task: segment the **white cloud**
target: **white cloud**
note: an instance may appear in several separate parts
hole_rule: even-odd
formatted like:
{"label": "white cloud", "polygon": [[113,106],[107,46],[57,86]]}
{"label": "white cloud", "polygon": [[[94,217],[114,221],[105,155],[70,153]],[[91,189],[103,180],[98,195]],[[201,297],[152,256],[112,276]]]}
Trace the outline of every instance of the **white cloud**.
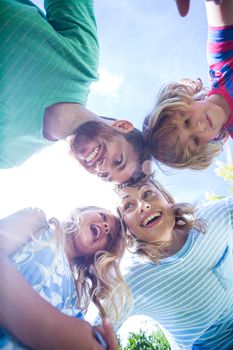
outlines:
{"label": "white cloud", "polygon": [[91,90],[105,96],[109,97],[113,97],[117,96],[118,91],[121,86],[122,86],[124,82],[124,78],[123,75],[114,74],[103,68],[99,68],[99,78],[98,82],[93,83],[91,87]]}

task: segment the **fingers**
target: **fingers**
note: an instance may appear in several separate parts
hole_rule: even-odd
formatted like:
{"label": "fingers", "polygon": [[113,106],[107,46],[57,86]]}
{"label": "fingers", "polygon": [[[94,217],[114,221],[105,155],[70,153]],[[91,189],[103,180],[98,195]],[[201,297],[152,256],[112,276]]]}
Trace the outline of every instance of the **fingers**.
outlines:
{"label": "fingers", "polygon": [[93,334],[96,340],[104,349],[108,349],[108,345],[105,340],[101,334],[97,329],[99,327],[93,327]]}
{"label": "fingers", "polygon": [[188,13],[190,5],[190,0],[176,0],[176,4],[179,14],[183,17],[185,17]]}
{"label": "fingers", "polygon": [[102,336],[106,342],[108,346],[107,350],[118,350],[118,343],[116,334],[115,334],[111,325],[108,319],[104,319],[103,322],[102,326],[96,326],[95,328]]}

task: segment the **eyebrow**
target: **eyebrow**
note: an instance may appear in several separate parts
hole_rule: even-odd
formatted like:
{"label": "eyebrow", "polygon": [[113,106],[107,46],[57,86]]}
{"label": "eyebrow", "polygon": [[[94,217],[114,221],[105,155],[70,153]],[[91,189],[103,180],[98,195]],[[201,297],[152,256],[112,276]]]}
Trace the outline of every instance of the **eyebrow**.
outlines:
{"label": "eyebrow", "polygon": [[145,186],[149,185],[144,183],[138,186],[138,190],[139,190],[144,186]]}
{"label": "eyebrow", "polygon": [[[124,159],[123,165],[122,163],[119,167],[116,167],[117,169],[121,171],[125,169],[127,162],[125,158]],[[109,182],[112,182],[113,178],[114,177],[110,177],[106,180]]]}
{"label": "eyebrow", "polygon": [[103,181],[110,182],[112,181],[112,177],[110,175],[109,177],[109,172],[102,172],[108,175],[105,177],[100,176],[98,175],[102,173],[100,172],[96,172],[98,173],[95,173],[98,177],[102,179]]}
{"label": "eyebrow", "polygon": [[[138,188],[136,189],[140,190],[143,186],[147,186],[147,184],[142,184],[136,187]],[[125,195],[123,198],[122,196],[122,200],[130,197],[130,195],[126,194],[128,195]]]}
{"label": "eyebrow", "polygon": [[186,149],[189,148],[189,142],[190,144],[189,140],[187,140],[184,142],[181,141],[180,135],[177,135],[177,140],[175,146],[176,147],[179,143],[182,147],[182,148]]}
{"label": "eyebrow", "polygon": [[122,200],[130,197],[129,195],[125,195],[122,199]]}

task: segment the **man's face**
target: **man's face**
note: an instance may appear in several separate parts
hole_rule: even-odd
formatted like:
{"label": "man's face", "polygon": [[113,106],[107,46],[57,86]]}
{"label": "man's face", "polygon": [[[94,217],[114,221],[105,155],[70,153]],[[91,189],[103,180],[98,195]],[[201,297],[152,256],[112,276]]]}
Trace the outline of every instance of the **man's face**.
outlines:
{"label": "man's face", "polygon": [[105,181],[111,181],[121,183],[130,178],[136,170],[137,166],[138,156],[135,152],[132,145],[125,139],[123,133],[106,124],[92,121],[90,121],[80,126],[76,133],[75,157],[84,168],[89,172],[95,174],[100,177]]}

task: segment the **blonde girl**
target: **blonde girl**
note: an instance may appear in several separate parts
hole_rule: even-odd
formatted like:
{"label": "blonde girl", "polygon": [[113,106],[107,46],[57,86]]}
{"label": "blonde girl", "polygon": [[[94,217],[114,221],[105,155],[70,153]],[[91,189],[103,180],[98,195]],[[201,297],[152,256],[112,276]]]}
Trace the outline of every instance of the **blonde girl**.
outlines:
{"label": "blonde girl", "polygon": [[[0,221],[1,252],[6,256],[10,256],[17,269],[40,296],[66,315],[82,318],[92,300],[99,309],[102,318],[109,314],[102,305],[102,301],[110,299],[109,303],[114,307],[114,299],[111,304],[112,289],[119,285],[124,289],[124,283],[119,268],[119,261],[124,249],[125,241],[120,220],[109,211],[98,207],[77,208],[66,221],[62,222],[54,218],[47,221],[44,212],[36,208],[24,209]],[[20,349],[22,345],[2,329],[0,339],[0,348],[8,349],[10,345]],[[17,338],[32,348],[33,335],[29,333],[26,339]],[[115,349],[115,345],[111,345],[110,339],[110,348]],[[28,300],[28,308],[33,307]],[[0,308],[0,317],[4,317]],[[45,342],[42,348],[46,348],[47,344]],[[2,325],[7,325],[6,320]],[[10,320],[14,325],[14,319]]]}

